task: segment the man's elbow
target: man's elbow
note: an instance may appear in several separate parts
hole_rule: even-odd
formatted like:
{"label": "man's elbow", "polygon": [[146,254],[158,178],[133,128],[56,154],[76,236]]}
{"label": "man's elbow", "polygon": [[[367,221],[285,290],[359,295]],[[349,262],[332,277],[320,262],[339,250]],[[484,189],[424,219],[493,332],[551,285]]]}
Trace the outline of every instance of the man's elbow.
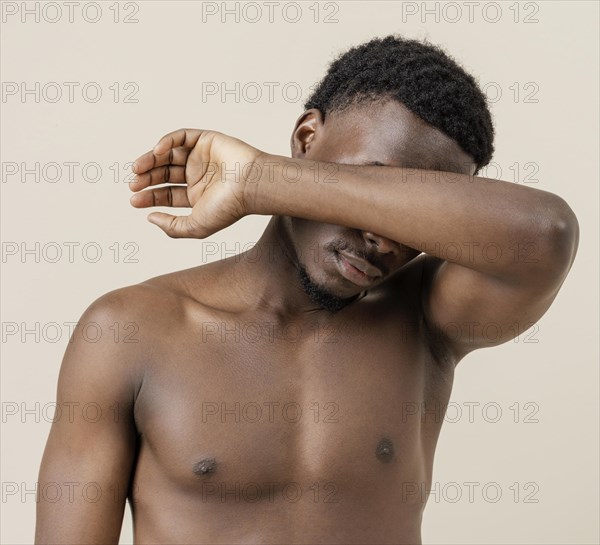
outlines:
{"label": "man's elbow", "polygon": [[579,241],[579,223],[577,217],[571,207],[560,197],[553,195],[545,209],[545,226],[541,233],[538,254],[542,257],[539,261],[543,275],[547,277],[550,282],[562,284],[572,266],[577,252]]}
{"label": "man's elbow", "polygon": [[579,240],[579,223],[577,217],[571,207],[562,198],[558,197],[558,201],[554,208],[554,213],[551,224],[550,235],[553,245],[553,247],[564,264],[565,270],[565,275],[569,270],[575,258],[577,252]]}

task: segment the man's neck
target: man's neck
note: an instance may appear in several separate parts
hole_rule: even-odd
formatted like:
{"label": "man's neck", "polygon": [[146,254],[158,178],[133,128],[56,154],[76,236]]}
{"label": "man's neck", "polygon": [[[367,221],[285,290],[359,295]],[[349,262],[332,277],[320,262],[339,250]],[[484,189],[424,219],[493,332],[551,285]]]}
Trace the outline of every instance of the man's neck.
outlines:
{"label": "man's neck", "polygon": [[328,319],[332,314],[312,301],[303,288],[298,268],[298,259],[293,245],[288,236],[281,217],[274,215],[261,237],[253,248],[235,257],[236,263],[232,270],[233,280],[237,287],[236,292],[250,307],[272,314],[283,321],[301,319],[318,314]]}

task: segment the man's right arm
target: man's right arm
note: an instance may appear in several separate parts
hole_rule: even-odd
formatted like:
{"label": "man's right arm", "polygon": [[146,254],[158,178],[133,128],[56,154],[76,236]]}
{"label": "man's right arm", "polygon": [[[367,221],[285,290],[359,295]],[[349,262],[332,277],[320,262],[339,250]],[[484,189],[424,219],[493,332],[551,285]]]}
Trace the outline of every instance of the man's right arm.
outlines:
{"label": "man's right arm", "polygon": [[58,382],[57,409],[43,457],[38,481],[38,495],[35,544],[114,544],[118,543],[135,454],[137,436],[133,415],[133,404],[140,385],[138,361],[141,347],[134,336],[126,334],[136,330],[138,324],[127,320],[129,297],[123,295],[124,289],[102,296],[88,308],[75,329],[62,363]]}

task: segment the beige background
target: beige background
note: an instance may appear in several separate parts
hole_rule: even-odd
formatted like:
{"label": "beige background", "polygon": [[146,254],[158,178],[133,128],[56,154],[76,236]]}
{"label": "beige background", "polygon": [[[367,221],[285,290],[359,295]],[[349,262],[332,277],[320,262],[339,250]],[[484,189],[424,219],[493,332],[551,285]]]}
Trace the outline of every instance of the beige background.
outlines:
{"label": "beige background", "polygon": [[[287,154],[290,130],[302,107],[292,92],[300,86],[305,93],[322,76],[334,53],[370,38],[396,32],[411,37],[425,37],[445,47],[494,94],[500,88],[503,96],[492,104],[497,132],[495,162],[502,168],[502,179],[513,180],[514,162],[519,165],[522,184],[527,162],[537,164],[536,187],[559,194],[571,205],[580,219],[581,239],[577,260],[554,305],[530,333],[500,347],[473,353],[458,366],[451,417],[441,433],[434,470],[437,494],[430,498],[422,526],[425,544],[529,544],[598,543],[598,2],[479,2],[470,19],[466,4],[426,2],[431,12],[423,22],[422,2],[321,2],[316,23],[314,2],[300,2],[300,20],[293,24],[297,9],[282,1],[269,22],[267,6],[255,24],[256,10],[233,1],[227,4],[240,12],[240,22],[211,15],[202,21],[202,2],[146,1],[119,5],[101,1],[101,18],[95,24],[84,20],[96,17],[95,9],[82,2],[70,23],[66,6],[58,21],[56,8],[39,6],[40,21],[9,14],[16,3],[4,2],[6,21],[2,26],[2,81],[19,85],[40,83],[40,96],[4,95],[2,105],[2,231],[3,251],[2,318],[4,335],[2,347],[2,543],[32,544],[35,506],[34,486],[49,427],[59,366],[68,338],[68,322],[75,322],[90,302],[109,290],[217,258],[257,240],[269,218],[251,216],[206,241],[172,240],[144,220],[146,213],[129,207],[124,165],[152,146],[163,133],[185,126],[215,129],[229,133],[271,153]],[[246,86],[246,95],[202,99],[202,82]],[[64,82],[78,82],[72,103],[66,96],[53,104],[53,81],[69,92]],[[100,86],[104,94],[96,104],[82,99],[81,87],[91,81]],[[102,174],[96,183],[85,181],[82,165],[99,163]],[[46,170],[20,181],[21,163]],[[121,543],[131,543],[131,524],[128,509]],[[57,175],[50,162],[62,164],[62,177],[51,184],[47,178]],[[264,82],[279,82],[271,103]],[[115,14],[136,18],[138,23],[114,23]],[[261,84],[264,98],[253,103],[255,84]],[[70,182],[67,162],[79,163]],[[137,85],[134,103],[122,99]],[[63,249],[63,256],[53,264],[57,245]],[[121,93],[115,104],[113,90],[115,81]],[[24,328],[40,331],[20,338]],[[34,252],[21,254],[21,242]],[[102,249],[102,257],[94,263],[96,248]],[[522,91],[516,101],[511,85]],[[288,95],[277,92],[288,82]],[[93,164],[84,175],[94,178]]]}

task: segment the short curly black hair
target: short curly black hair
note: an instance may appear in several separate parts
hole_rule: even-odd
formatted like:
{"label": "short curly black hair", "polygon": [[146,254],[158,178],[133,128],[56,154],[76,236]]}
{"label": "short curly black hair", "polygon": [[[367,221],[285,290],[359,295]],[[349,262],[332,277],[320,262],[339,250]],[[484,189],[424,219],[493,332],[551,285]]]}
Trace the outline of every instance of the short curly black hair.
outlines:
{"label": "short curly black hair", "polygon": [[388,35],[357,46],[338,56],[331,64],[326,75],[319,83],[304,105],[305,109],[317,108],[324,117],[330,112],[338,111],[363,102],[392,98],[399,101],[415,114],[456,141],[464,151],[472,156],[476,164],[476,172],[490,162],[494,149],[493,144],[494,130],[491,116],[484,93],[480,89],[475,79],[441,48],[428,42],[402,38],[396,35]]}

